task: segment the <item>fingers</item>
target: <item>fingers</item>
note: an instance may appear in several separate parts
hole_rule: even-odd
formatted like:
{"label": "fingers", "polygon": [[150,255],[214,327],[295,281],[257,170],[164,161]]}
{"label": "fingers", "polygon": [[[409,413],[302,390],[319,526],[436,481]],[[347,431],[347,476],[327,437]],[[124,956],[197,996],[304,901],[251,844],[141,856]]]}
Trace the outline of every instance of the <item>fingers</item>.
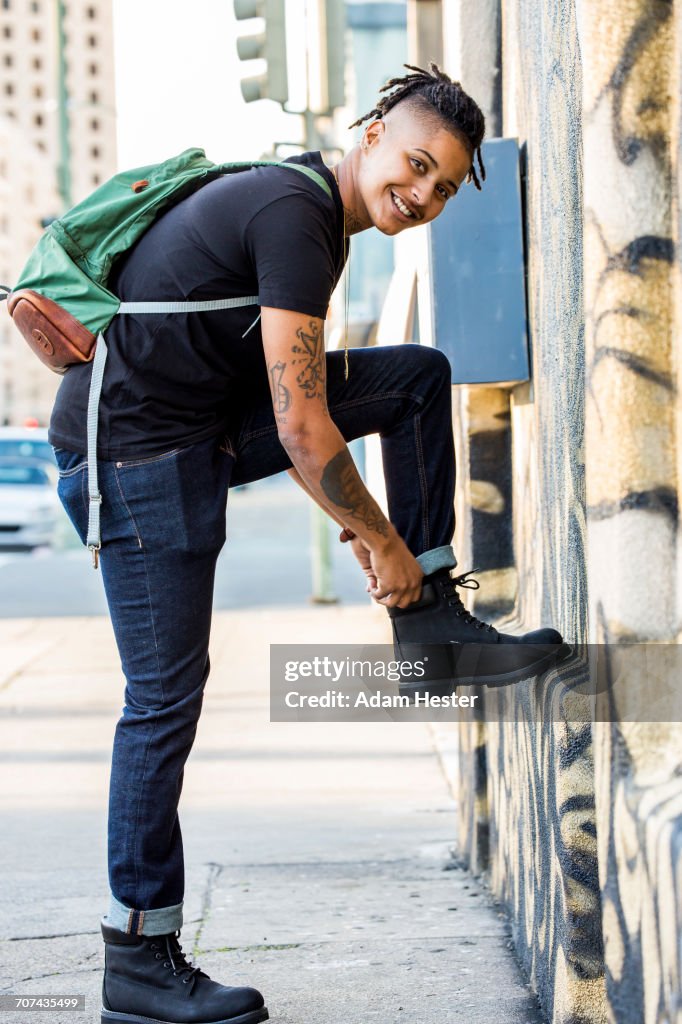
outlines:
{"label": "fingers", "polygon": [[409,594],[404,596],[403,599],[397,602],[397,607],[402,609],[419,600],[421,593],[421,585],[409,592]]}
{"label": "fingers", "polygon": [[405,608],[420,598],[423,573],[421,567],[398,536],[392,548],[377,552],[373,550],[369,552],[369,560],[376,582],[374,587],[369,591],[374,600],[388,608],[396,607]]}
{"label": "fingers", "polygon": [[372,588],[368,587],[368,591],[374,600],[385,607],[395,607],[404,608],[418,600],[421,594],[421,583],[417,585],[413,585],[391,591],[376,585]]}
{"label": "fingers", "polygon": [[384,596],[377,596],[377,592],[370,592],[373,599],[379,604],[387,608],[398,606],[400,599],[400,595],[394,593],[390,593]]}

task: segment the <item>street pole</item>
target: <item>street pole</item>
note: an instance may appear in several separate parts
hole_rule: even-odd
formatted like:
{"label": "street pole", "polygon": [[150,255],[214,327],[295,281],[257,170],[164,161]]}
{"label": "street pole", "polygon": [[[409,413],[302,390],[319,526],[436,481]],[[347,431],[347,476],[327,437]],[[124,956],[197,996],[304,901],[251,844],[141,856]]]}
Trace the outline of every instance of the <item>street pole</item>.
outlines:
{"label": "street pole", "polygon": [[318,506],[314,504],[311,509],[312,568],[312,592],[311,599],[313,603],[324,604],[338,603],[338,598],[334,591],[332,575],[332,566],[329,525],[329,519],[325,512]]}
{"label": "street pole", "polygon": [[57,89],[58,97],[59,143],[58,188],[65,211],[72,206],[71,159],[70,146],[70,128],[68,104],[69,100],[67,84],[67,78],[65,20],[65,5],[64,0],[58,0],[57,7],[57,33],[58,53],[57,70],[58,76]]}
{"label": "street pole", "polygon": [[[328,516],[318,505],[312,504],[310,518],[311,538],[312,590],[311,599],[313,603],[328,604],[337,603],[338,598],[334,592]],[[304,148],[308,150],[321,148],[316,115],[312,108],[313,76],[313,43],[308,30],[306,50],[306,101],[304,114]],[[307,9],[307,21],[310,25],[314,13],[319,7],[319,0],[308,0]],[[318,66],[317,75],[321,74],[321,70]]]}
{"label": "street pole", "polygon": [[410,62],[423,66],[431,59],[442,66],[443,60],[443,21],[442,0],[407,0],[408,53]]}

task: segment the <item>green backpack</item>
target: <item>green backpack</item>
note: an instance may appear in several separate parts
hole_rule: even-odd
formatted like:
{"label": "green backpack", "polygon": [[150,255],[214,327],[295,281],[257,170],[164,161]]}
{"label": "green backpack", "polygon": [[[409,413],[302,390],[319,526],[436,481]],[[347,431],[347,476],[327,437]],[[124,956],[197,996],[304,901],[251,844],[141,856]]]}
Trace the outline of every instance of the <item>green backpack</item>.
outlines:
{"label": "green backpack", "polygon": [[188,149],[178,156],[156,165],[139,168],[117,174],[59,219],[51,223],[33,250],[11,294],[24,290],[34,291],[52,300],[69,313],[95,336],[105,330],[120,309],[120,301],[106,286],[115,261],[130,249],[161,214],[206,184],[222,175],[261,166],[279,165],[302,172],[314,181],[331,197],[329,185],[317,172],[302,164],[266,161],[213,164],[201,149]]}
{"label": "green backpack", "polygon": [[151,295],[149,301],[123,303],[107,286],[115,261],[129,251],[161,214],[219,176],[260,166],[279,166],[303,173],[332,198],[328,182],[314,170],[302,164],[265,161],[212,164],[201,149],[190,149],[162,163],[117,174],[59,219],[51,223],[34,248],[13,290],[0,285],[0,300],[7,299],[10,315],[30,346],[45,364],[62,374],[72,364],[93,361],[88,407],[88,457],[90,512],[87,544],[97,568],[100,547],[99,512],[101,497],[98,490],[96,453],[98,409],[106,355],[103,333],[117,314],[199,312],[259,304],[258,296],[198,301],[156,302]]}

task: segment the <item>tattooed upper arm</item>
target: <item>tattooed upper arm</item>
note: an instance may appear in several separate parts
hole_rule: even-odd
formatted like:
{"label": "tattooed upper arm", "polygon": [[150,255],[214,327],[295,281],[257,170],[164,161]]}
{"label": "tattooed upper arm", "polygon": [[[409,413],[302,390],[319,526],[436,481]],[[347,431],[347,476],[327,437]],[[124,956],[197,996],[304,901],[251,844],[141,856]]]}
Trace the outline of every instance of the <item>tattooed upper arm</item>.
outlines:
{"label": "tattooed upper arm", "polygon": [[295,312],[262,307],[262,337],[275,417],[279,428],[296,429],[312,416],[321,414],[328,417],[326,398],[326,367],[324,341],[324,320]]}

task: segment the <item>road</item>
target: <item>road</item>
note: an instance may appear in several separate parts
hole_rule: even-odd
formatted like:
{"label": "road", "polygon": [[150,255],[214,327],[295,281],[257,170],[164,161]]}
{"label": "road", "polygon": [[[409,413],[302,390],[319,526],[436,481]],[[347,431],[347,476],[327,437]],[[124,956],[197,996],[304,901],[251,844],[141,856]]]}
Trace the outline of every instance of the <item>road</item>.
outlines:
{"label": "road", "polygon": [[[214,602],[216,611],[278,604],[287,605],[305,604],[311,596],[311,503],[285,473],[230,492],[228,507],[228,540],[218,561]],[[89,554],[81,545],[65,516],[55,546],[28,553],[0,552],[0,618],[103,615],[107,613],[100,573],[93,571]],[[338,543],[336,529],[330,524],[334,593],[344,603],[366,602],[363,578],[349,548]]]}

